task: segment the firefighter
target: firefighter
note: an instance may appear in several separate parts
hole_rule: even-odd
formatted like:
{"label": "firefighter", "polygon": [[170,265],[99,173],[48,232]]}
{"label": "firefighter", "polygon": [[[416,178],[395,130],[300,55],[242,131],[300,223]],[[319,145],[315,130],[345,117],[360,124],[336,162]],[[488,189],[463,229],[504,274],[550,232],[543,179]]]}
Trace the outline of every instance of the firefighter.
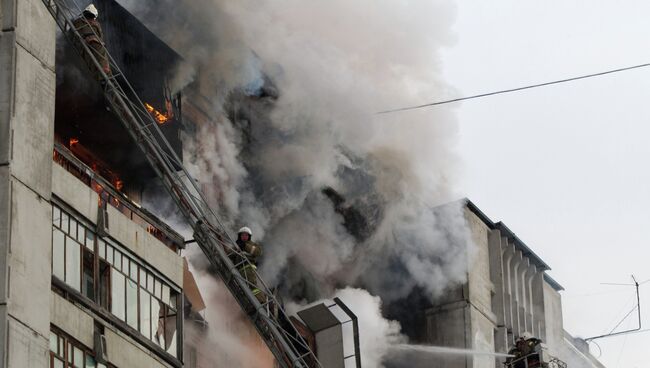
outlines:
{"label": "firefighter", "polygon": [[264,303],[266,301],[266,297],[262,291],[257,287],[258,283],[256,272],[258,262],[258,258],[262,255],[262,249],[260,245],[252,241],[252,232],[250,228],[246,227],[242,227],[238,232],[236,243],[244,255],[249,261],[251,263],[246,263],[238,268],[238,270],[243,277],[247,280],[252,291],[260,303]]}
{"label": "firefighter", "polygon": [[520,336],[515,342],[514,347],[510,349],[508,353],[512,357],[508,357],[505,362],[505,366],[509,368],[525,368],[525,363],[522,359],[523,355],[519,347],[523,347],[523,340]]}
{"label": "firefighter", "polygon": [[[99,63],[104,73],[109,76],[111,75],[111,70],[106,50],[103,44],[103,32],[100,24],[98,20],[98,10],[91,2],[84,10],[80,16],[73,21],[74,26],[84,40],[86,44],[90,49],[93,55]],[[83,52],[83,58],[92,70],[96,70],[91,57]],[[96,79],[102,81],[103,77],[99,71],[93,73]]]}
{"label": "firefighter", "polygon": [[542,342],[541,340],[535,337],[530,332],[524,332],[515,342],[515,347],[510,350],[509,354],[514,356],[506,360],[506,364],[514,368],[539,368],[544,366],[540,360],[539,347]]}

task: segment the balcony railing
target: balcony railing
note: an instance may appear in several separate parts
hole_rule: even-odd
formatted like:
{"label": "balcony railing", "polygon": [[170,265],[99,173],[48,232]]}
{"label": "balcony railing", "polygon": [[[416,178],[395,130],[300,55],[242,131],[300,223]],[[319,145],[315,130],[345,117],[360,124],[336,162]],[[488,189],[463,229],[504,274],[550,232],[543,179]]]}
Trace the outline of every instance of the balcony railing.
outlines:
{"label": "balcony railing", "polygon": [[170,227],[122,193],[117,190],[114,185],[97,173],[84,163],[75,157],[73,153],[60,143],[55,142],[53,157],[53,161],[58,164],[80,180],[98,194],[98,200],[101,208],[104,204],[109,204],[148,232],[163,243],[176,252],[179,248],[184,248],[184,238]]}

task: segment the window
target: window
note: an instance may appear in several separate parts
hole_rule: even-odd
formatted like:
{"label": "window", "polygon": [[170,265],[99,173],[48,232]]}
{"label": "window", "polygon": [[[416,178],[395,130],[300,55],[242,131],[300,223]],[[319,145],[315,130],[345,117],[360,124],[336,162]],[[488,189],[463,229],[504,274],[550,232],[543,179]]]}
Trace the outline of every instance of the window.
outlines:
{"label": "window", "polygon": [[178,291],[157,274],[142,264],[125,249],[111,240],[98,237],[94,232],[57,206],[53,206],[52,275],[65,283],[112,314],[174,357],[178,356],[177,324],[182,316],[178,315],[177,299]]}
{"label": "window", "polygon": [[53,244],[52,271],[53,275],[61,280],[65,280],[65,235],[59,229],[53,228]]}
{"label": "window", "polygon": [[126,296],[127,322],[132,328],[138,329],[138,288],[137,283],[130,279],[127,279],[126,286]]}
{"label": "window", "polygon": [[53,254],[52,261],[52,274],[56,277],[87,297],[94,300],[94,250],[95,234],[64,211],[53,205],[52,250]]}
{"label": "window", "polygon": [[111,271],[111,313],[120,319],[124,321],[126,315],[125,310],[125,277],[119,272],[113,268]]}
{"label": "window", "polygon": [[93,300],[95,300],[94,273],[94,262],[95,258],[93,253],[84,249],[82,284],[82,294],[88,297]]}
{"label": "window", "polygon": [[65,282],[74,288],[75,290],[80,291],[80,270],[81,264],[80,260],[81,246],[70,238],[66,236],[65,239],[66,246],[65,247],[66,251],[65,252]]}
{"label": "window", "polygon": [[60,333],[51,331],[49,340],[50,356],[50,368],[114,368],[113,366],[109,366],[96,362],[93,354],[91,350],[84,347],[79,343],[67,337]]}
{"label": "window", "polygon": [[105,309],[109,309],[109,291],[111,290],[110,281],[111,280],[110,276],[111,268],[109,264],[102,260],[100,260],[99,265],[99,305]]}

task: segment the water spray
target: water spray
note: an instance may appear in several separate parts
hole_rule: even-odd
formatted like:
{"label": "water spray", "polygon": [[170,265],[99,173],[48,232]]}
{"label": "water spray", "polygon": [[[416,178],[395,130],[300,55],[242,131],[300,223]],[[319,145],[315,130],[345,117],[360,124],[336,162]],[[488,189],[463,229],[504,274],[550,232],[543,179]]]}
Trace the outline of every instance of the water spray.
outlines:
{"label": "water spray", "polygon": [[402,344],[391,346],[391,350],[397,351],[414,352],[434,354],[459,355],[486,356],[502,357],[506,358],[515,356],[510,354],[494,352],[476,350],[460,348],[445,347],[441,346],[422,345]]}

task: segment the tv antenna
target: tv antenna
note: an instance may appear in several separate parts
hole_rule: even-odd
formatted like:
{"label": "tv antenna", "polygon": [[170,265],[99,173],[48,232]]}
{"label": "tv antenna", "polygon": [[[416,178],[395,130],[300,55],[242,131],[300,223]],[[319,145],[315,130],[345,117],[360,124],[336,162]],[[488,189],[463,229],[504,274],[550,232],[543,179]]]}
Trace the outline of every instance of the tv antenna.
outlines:
{"label": "tv antenna", "polygon": [[[643,281],[640,284],[632,274],[631,277],[633,282],[632,284],[612,283],[602,283],[602,285],[629,286],[635,287],[636,297],[637,301],[636,306],[632,308],[610,332],[606,334],[590,337],[583,340],[585,341],[589,341],[602,338],[609,337],[631,333],[640,331],[642,327],[641,316],[640,301],[639,286],[649,281],[649,280]],[[635,310],[637,311],[638,321],[638,326],[635,328],[622,331],[614,332]]]}

